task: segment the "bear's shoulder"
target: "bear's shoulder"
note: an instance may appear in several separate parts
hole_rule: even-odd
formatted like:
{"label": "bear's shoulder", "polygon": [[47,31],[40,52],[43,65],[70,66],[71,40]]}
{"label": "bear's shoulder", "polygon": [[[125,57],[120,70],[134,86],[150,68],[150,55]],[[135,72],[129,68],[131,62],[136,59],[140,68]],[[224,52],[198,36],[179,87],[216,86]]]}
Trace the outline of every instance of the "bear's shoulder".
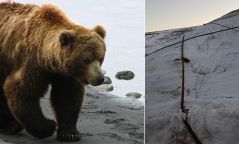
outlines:
{"label": "bear's shoulder", "polygon": [[63,24],[67,22],[71,22],[70,21],[65,15],[57,6],[50,4],[45,4],[40,7],[38,7],[38,9],[34,12],[38,19],[39,18],[40,18],[48,22],[49,23],[59,24]]}

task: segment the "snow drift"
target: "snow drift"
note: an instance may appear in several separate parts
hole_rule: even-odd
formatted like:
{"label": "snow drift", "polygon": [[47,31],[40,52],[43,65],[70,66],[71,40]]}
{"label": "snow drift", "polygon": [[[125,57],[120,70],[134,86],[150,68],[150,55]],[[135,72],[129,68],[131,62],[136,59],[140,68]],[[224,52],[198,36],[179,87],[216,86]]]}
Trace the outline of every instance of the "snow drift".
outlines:
{"label": "snow drift", "polygon": [[[203,144],[216,144],[239,143],[239,30],[238,28],[204,36],[189,40],[184,42],[184,56],[191,61],[185,64],[185,105],[189,112],[188,116],[190,125],[195,133]],[[193,144],[195,142],[183,124],[183,120],[186,116],[180,110],[181,82],[182,77],[181,66],[181,61],[177,61],[181,58],[181,43],[176,44],[163,49],[160,49],[168,45],[182,41],[182,34],[187,39],[199,35],[239,26],[239,9],[213,21],[200,26],[180,29],[146,33],[146,96],[146,133],[146,143],[151,144]]]}

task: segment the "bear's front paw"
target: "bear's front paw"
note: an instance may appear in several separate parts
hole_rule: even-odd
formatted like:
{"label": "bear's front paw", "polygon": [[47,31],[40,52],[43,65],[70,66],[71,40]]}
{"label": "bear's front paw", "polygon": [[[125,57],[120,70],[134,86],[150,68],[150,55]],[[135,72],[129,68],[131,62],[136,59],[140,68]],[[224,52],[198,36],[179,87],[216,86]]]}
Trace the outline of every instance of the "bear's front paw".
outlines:
{"label": "bear's front paw", "polygon": [[80,133],[76,130],[69,130],[71,131],[67,130],[68,131],[61,130],[57,130],[57,139],[60,141],[68,142],[73,141],[77,141],[81,139],[81,137]]}
{"label": "bear's front paw", "polygon": [[12,120],[7,124],[6,124],[4,128],[0,129],[0,133],[4,134],[13,135],[18,133],[23,130],[23,128],[16,120]]}
{"label": "bear's front paw", "polygon": [[26,128],[27,133],[28,132],[35,137],[39,138],[40,139],[52,136],[56,128],[56,124],[55,121],[51,120],[47,120],[45,121],[41,123],[37,123],[37,126],[30,128]]}

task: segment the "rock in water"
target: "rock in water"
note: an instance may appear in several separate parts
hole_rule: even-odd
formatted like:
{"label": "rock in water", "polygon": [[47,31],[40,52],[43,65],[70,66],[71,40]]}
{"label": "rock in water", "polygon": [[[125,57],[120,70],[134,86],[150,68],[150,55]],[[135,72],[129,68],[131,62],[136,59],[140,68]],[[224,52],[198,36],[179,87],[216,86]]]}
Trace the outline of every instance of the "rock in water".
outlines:
{"label": "rock in water", "polygon": [[112,84],[112,81],[110,77],[106,76],[105,75],[103,84]]}
{"label": "rock in water", "polygon": [[131,71],[121,71],[117,73],[115,77],[120,80],[122,79],[126,80],[130,80],[134,78],[135,74]]}
{"label": "rock in water", "polygon": [[114,88],[112,84],[103,84],[95,87],[97,87],[97,88],[106,92],[107,92],[113,91]]}
{"label": "rock in water", "polygon": [[137,92],[129,92],[131,93],[127,93],[126,96],[128,97],[132,97],[137,99],[141,97],[143,95]]}

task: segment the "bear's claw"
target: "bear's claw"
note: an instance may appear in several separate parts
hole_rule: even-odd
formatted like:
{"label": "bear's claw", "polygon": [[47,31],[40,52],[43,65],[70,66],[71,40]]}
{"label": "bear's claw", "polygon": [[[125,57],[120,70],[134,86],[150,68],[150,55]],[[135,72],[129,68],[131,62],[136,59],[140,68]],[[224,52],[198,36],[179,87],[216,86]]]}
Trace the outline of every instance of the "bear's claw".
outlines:
{"label": "bear's claw", "polygon": [[60,141],[66,141],[64,142],[69,141],[67,142],[72,141],[77,141],[81,139],[81,137],[80,133],[76,130],[70,132],[62,131],[58,130],[57,133],[57,139]]}

